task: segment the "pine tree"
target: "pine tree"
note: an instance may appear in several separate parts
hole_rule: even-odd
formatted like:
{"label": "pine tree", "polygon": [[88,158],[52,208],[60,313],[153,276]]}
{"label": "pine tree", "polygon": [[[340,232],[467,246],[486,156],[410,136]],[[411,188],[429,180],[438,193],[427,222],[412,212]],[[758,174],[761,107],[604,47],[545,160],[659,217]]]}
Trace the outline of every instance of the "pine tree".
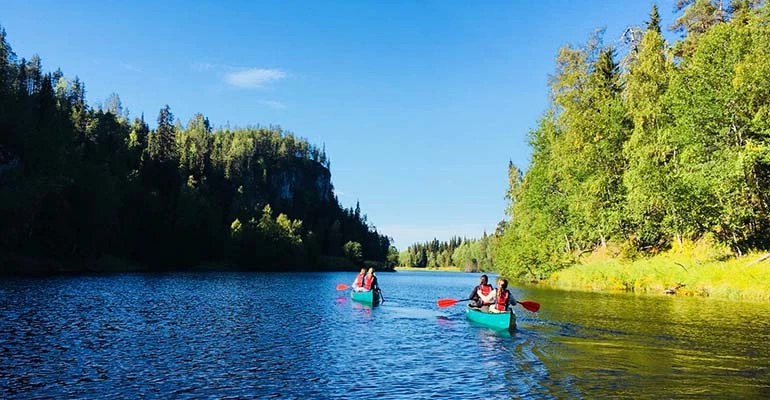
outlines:
{"label": "pine tree", "polygon": [[660,20],[660,16],[658,10],[657,5],[653,4],[650,15],[650,20],[647,25],[647,31],[654,31],[660,34],[661,32]]}
{"label": "pine tree", "polygon": [[13,91],[15,76],[15,55],[7,41],[5,29],[0,25],[0,142],[7,144],[13,144],[19,140],[15,131],[11,129],[11,119],[13,115],[12,109],[18,105],[14,100]]}
{"label": "pine tree", "polygon": [[675,55],[681,57],[687,57],[693,54],[696,48],[700,37],[713,26],[719,23],[726,21],[729,15],[723,0],[678,0],[675,7],[676,11],[682,11],[682,15],[672,24],[671,29],[676,32],[682,34],[682,39],[673,45],[673,50]]}
{"label": "pine tree", "polygon": [[165,105],[160,111],[157,120],[158,124],[156,132],[158,143],[156,158],[161,162],[172,162],[177,158],[175,134],[174,118],[169,106]]}

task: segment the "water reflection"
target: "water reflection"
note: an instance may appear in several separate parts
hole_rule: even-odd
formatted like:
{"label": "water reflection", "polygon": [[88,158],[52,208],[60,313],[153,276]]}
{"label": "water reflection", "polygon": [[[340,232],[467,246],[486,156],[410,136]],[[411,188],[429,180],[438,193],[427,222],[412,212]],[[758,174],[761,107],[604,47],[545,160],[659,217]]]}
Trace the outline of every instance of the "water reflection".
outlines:
{"label": "water reflection", "polygon": [[357,302],[351,301],[353,310],[354,310],[358,313],[355,314],[362,316],[367,319],[371,319],[373,311],[373,306],[369,305],[362,304]]}

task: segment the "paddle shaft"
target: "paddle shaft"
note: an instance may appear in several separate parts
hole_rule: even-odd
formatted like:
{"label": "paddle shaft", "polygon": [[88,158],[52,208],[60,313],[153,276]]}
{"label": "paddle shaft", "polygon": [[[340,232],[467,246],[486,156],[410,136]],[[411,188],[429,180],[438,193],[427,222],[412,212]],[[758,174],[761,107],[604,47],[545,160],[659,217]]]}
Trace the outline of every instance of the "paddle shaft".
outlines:
{"label": "paddle shaft", "polygon": [[460,300],[456,299],[450,299],[446,298],[448,299],[439,299],[437,302],[438,307],[441,308],[448,307],[457,304],[458,302],[462,302],[472,300],[470,299],[464,299]]}
{"label": "paddle shaft", "polygon": [[[439,308],[449,307],[461,302],[468,301],[472,299],[451,299],[447,298],[445,299],[440,299],[436,302]],[[517,303],[527,310],[532,312],[536,312],[540,309],[540,304],[536,302],[527,300],[521,301],[516,301],[516,305]],[[483,305],[488,305],[487,303]]]}

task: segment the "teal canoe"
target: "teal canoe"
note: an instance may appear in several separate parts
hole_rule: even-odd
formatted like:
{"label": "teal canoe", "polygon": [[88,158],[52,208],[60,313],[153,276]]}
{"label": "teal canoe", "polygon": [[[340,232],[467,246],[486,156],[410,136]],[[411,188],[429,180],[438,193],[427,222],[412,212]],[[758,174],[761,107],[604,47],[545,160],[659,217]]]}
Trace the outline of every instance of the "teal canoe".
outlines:
{"label": "teal canoe", "polygon": [[490,313],[481,311],[468,307],[466,314],[467,318],[472,321],[479,324],[493,329],[499,331],[507,331],[511,332],[515,330],[516,326],[516,320],[515,313],[512,311],[504,313]]}
{"label": "teal canoe", "polygon": [[355,301],[362,303],[370,304],[374,306],[374,305],[378,305],[380,301],[380,297],[377,291],[368,290],[370,291],[351,291],[351,298]]}

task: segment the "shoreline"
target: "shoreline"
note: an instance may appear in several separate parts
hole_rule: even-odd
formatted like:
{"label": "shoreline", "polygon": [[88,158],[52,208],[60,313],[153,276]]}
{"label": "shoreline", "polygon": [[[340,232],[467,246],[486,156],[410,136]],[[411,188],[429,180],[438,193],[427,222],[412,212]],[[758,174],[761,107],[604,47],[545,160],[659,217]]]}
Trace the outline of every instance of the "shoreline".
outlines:
{"label": "shoreline", "polygon": [[[271,266],[239,265],[229,260],[216,260],[204,261],[184,266],[173,266],[165,267],[157,265],[144,264],[119,257],[104,255],[97,258],[89,259],[77,263],[69,262],[63,262],[50,258],[37,255],[24,255],[5,253],[0,253],[0,276],[7,277],[23,277],[69,275],[84,275],[124,273],[163,273],[186,272],[290,272],[337,272],[358,271],[359,265],[342,257],[322,256],[316,260],[305,265],[275,265]],[[373,267],[379,272],[394,272],[393,268],[387,267],[386,262],[372,261],[363,261],[362,264],[367,267]]]}
{"label": "shoreline", "polygon": [[[409,267],[403,267],[399,266],[394,268],[394,272],[403,271],[412,271],[435,272],[450,272],[467,273],[458,267],[449,267],[431,268]],[[469,273],[492,273],[490,272],[466,272]]]}
{"label": "shoreline", "polygon": [[[624,293],[655,296],[703,297],[731,301],[742,301],[766,303],[770,301],[770,253],[765,251],[749,253],[738,258],[708,246],[696,245],[673,250],[652,256],[631,260],[609,255],[600,251],[585,257],[582,261],[544,277],[514,277],[505,271],[469,272],[474,275],[484,273],[502,275],[521,286],[585,292]],[[396,267],[394,271],[466,272],[456,267],[430,268]]]}
{"label": "shoreline", "polygon": [[770,264],[765,253],[750,253],[739,258],[727,258],[707,256],[702,257],[687,251],[672,251],[651,257],[631,261],[616,258],[588,260],[556,272],[534,284],[556,289],[601,292],[624,292],[644,295],[702,297],[735,301],[770,302]]}

